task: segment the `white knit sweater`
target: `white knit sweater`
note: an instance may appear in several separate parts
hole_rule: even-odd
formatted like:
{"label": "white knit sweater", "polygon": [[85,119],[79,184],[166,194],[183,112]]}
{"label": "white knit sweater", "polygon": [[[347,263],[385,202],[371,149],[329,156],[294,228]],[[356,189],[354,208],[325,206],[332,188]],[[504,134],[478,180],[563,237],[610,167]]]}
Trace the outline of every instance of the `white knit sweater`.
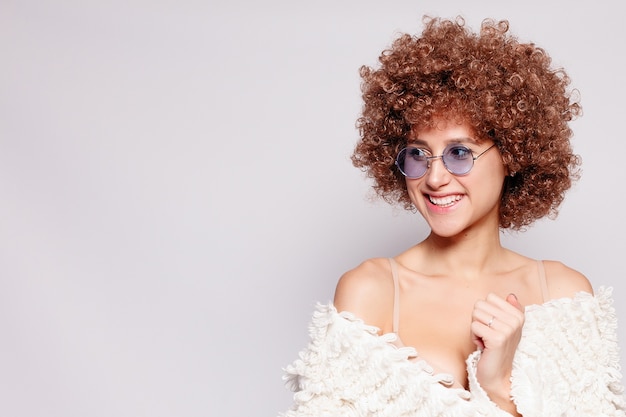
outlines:
{"label": "white knit sweater", "polygon": [[[317,305],[310,328],[310,344],[286,370],[285,381],[295,393],[292,408],[280,416],[287,417],[433,417],[438,416],[511,417],[490,400],[476,380],[476,365],[480,358],[480,351],[475,351],[467,360],[469,390],[447,387],[440,382],[450,379],[448,375],[433,373],[427,362],[407,360],[417,354],[413,348],[396,348],[392,343],[397,336],[392,333],[377,336],[378,329],[367,325],[349,313],[338,313],[332,305]],[[565,298],[527,307],[524,329],[513,363],[511,396],[523,417],[625,416],[626,404],[623,396],[616,331],[616,320],[610,289],[601,288],[595,296],[581,292],[572,299]]]}

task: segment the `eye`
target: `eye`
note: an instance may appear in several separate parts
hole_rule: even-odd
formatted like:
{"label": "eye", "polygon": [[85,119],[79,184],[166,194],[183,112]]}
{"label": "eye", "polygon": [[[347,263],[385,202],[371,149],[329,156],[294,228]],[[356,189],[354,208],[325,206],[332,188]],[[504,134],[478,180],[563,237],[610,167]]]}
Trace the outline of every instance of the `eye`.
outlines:
{"label": "eye", "polygon": [[464,146],[460,145],[456,145],[449,147],[445,153],[453,158],[457,160],[465,160],[469,158],[473,158],[473,155],[470,149]]}
{"label": "eye", "polygon": [[425,160],[428,156],[425,150],[419,148],[415,148],[411,147],[407,149],[407,157],[411,157],[415,160]]}

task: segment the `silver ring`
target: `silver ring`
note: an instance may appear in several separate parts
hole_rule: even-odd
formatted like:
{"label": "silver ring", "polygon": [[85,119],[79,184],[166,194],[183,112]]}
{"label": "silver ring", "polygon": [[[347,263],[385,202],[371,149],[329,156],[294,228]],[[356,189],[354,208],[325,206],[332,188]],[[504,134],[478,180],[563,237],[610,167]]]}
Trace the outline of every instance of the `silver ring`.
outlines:
{"label": "silver ring", "polygon": [[488,327],[490,328],[492,325],[495,319],[495,316],[492,316],[492,317],[487,324]]}

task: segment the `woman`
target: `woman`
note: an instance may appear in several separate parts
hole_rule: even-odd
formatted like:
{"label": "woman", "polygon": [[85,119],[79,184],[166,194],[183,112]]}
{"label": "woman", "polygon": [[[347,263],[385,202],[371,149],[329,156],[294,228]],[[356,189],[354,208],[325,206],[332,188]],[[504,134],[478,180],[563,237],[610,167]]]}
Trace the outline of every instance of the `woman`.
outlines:
{"label": "woman", "polygon": [[318,306],[311,328],[311,344],[287,370],[287,378],[296,392],[294,405],[284,416],[625,416],[615,330],[616,320],[608,288],[595,293],[584,275],[558,262],[533,260],[501,246],[500,229],[522,230],[543,216],[553,216],[578,173],[579,157],[572,152],[568,122],[580,114],[580,107],[568,91],[569,79],[564,71],[551,68],[549,55],[533,44],[521,43],[508,32],[508,22],[484,21],[478,34],[471,32],[461,20],[426,19],[421,37],[401,36],[380,57],[380,68],[362,68],[364,108],[358,123],[361,137],[353,156],[353,163],[374,179],[374,188],[383,199],[420,212],[432,230],[426,239],[391,259],[369,259],[340,278],[332,305]]}

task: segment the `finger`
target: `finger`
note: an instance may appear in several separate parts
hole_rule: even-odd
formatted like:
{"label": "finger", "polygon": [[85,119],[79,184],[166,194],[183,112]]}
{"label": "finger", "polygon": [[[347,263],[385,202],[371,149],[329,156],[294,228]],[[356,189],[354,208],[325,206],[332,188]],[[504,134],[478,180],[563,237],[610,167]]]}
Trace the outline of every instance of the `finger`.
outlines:
{"label": "finger", "polygon": [[491,328],[497,321],[497,315],[501,313],[501,311],[497,311],[493,310],[489,311],[481,310],[475,310],[473,314],[473,321],[481,324],[487,327],[487,328]]}
{"label": "finger", "polygon": [[484,350],[485,346],[483,339],[479,336],[473,331],[471,333],[472,337],[472,341],[477,348],[477,349],[482,350]]}
{"label": "finger", "polygon": [[508,305],[507,306],[507,302],[501,299],[491,298],[487,300],[479,300],[475,303],[473,312],[472,313],[472,318],[484,322],[486,325],[493,316],[497,317],[499,316],[504,317],[507,313],[506,308],[513,310],[512,306]]}
{"label": "finger", "polygon": [[514,294],[509,294],[506,299],[503,299],[498,296],[494,294],[488,294],[486,301],[491,304],[495,307],[506,313],[517,320],[523,318],[524,311],[523,306],[519,302]]}
{"label": "finger", "polygon": [[517,328],[524,320],[524,313],[519,309],[503,299],[494,295],[490,295],[487,300],[480,300],[476,302],[472,315],[472,320],[479,322],[489,328],[494,328],[502,330],[506,328]]}
{"label": "finger", "polygon": [[482,324],[474,320],[471,325],[471,333],[472,341],[477,348],[482,351],[486,347],[483,339],[483,332],[484,328]]}
{"label": "finger", "polygon": [[506,301],[510,304],[518,309],[518,310],[523,312],[524,311],[524,307],[519,302],[515,294],[511,293],[506,297]]}

